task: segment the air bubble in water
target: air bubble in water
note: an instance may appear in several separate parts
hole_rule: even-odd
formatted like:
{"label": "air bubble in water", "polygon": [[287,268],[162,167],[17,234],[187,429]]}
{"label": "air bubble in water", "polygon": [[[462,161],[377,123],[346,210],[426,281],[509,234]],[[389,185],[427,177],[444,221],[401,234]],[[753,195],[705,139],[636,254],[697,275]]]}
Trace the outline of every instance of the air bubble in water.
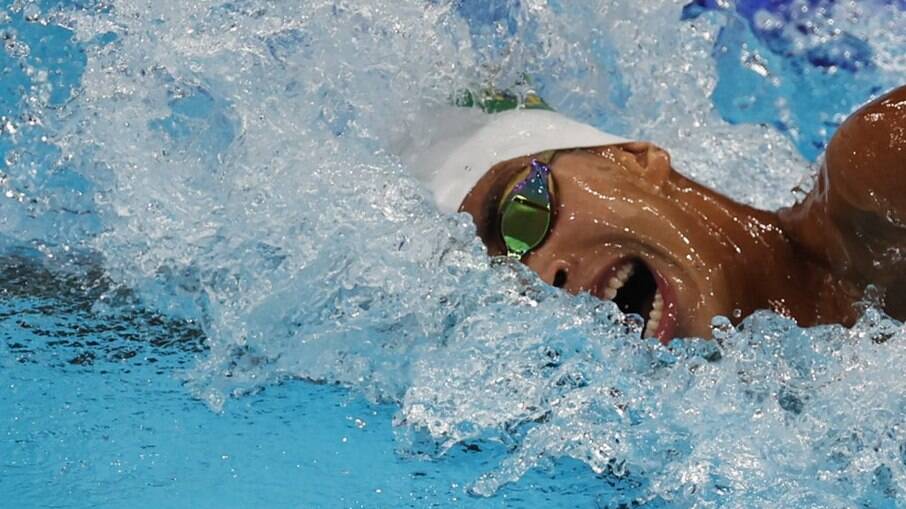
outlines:
{"label": "air bubble in water", "polygon": [[41,10],[39,6],[35,3],[30,3],[24,7],[22,13],[25,20],[29,22],[37,22],[41,20]]}

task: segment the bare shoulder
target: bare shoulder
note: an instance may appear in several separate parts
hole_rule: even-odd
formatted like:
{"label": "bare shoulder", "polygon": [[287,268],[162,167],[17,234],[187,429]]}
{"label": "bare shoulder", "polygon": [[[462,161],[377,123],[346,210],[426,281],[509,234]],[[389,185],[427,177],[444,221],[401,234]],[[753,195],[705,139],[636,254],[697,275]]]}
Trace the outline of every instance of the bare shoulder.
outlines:
{"label": "bare shoulder", "polygon": [[837,277],[860,290],[870,283],[886,290],[886,310],[898,319],[906,319],[906,87],[900,87],[870,102],[851,115],[840,127],[830,142],[815,187],[803,201],[790,208],[779,210],[779,217],[787,234],[807,256],[826,266]]}
{"label": "bare shoulder", "polygon": [[877,213],[901,224],[906,224],[906,85],[892,91],[867,104],[854,113],[842,124],[829,144],[825,157],[828,184],[853,206],[866,212]]}

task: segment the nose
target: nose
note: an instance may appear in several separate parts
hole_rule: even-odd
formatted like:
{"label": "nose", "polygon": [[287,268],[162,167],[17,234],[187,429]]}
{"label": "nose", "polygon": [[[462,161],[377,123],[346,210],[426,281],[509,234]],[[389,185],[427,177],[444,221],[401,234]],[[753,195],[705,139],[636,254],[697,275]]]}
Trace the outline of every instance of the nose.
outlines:
{"label": "nose", "polygon": [[557,288],[565,288],[568,282],[570,268],[570,263],[561,259],[557,259],[545,263],[540,269],[529,264],[539,275],[543,281]]}
{"label": "nose", "polygon": [[658,146],[648,142],[632,142],[627,144],[623,147],[625,151],[632,155],[636,163],[632,169],[636,171],[638,175],[655,188],[659,188],[667,179],[671,171],[671,162],[669,154]]}
{"label": "nose", "polygon": [[522,262],[539,275],[544,282],[552,286],[572,292],[581,291],[577,286],[577,282],[581,287],[580,265],[571,249],[564,249],[563,236],[564,231],[552,231],[549,236],[540,246],[523,257]]}

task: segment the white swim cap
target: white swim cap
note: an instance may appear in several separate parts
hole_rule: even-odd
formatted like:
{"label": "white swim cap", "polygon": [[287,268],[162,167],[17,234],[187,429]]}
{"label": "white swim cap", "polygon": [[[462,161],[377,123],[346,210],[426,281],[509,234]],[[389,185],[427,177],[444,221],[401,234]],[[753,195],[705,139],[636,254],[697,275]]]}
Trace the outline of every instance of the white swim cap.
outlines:
{"label": "white swim cap", "polygon": [[550,150],[590,147],[625,143],[631,141],[601,131],[593,127],[570,119],[556,112],[538,109],[520,109],[488,114],[477,108],[448,106],[435,109],[419,116],[409,128],[408,140],[399,147],[402,159],[418,179],[432,191],[438,208],[444,212],[457,212],[462,201],[482,176],[495,164],[514,158]]}

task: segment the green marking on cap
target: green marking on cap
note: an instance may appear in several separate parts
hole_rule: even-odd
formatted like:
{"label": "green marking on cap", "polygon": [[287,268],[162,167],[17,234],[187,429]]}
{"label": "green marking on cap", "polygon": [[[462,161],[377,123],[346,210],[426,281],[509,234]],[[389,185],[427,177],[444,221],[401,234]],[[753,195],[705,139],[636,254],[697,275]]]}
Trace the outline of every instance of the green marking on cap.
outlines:
{"label": "green marking on cap", "polygon": [[539,96],[533,92],[527,92],[520,102],[520,97],[510,91],[500,91],[493,88],[487,88],[477,92],[466,90],[460,92],[453,102],[456,106],[467,107],[478,107],[483,111],[490,114],[519,109],[529,109],[553,111],[551,107]]}

